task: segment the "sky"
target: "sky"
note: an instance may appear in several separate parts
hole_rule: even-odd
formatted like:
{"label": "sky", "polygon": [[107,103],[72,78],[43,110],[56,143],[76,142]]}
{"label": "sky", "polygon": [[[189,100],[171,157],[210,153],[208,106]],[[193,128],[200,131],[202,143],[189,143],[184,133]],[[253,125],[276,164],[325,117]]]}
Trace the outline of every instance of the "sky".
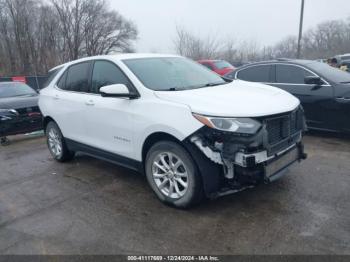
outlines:
{"label": "sky", "polygon": [[[213,35],[221,39],[236,39],[236,41],[253,40],[262,45],[272,45],[288,35],[298,35],[301,0],[186,0],[108,0],[110,8],[116,10],[126,18],[131,20],[137,25],[139,32],[139,38],[135,44],[135,49],[140,52],[174,53],[173,41],[176,35],[176,26],[182,27],[196,35],[203,36]],[[321,22],[336,19],[344,19],[350,16],[350,0],[305,0],[304,30],[311,28]]]}

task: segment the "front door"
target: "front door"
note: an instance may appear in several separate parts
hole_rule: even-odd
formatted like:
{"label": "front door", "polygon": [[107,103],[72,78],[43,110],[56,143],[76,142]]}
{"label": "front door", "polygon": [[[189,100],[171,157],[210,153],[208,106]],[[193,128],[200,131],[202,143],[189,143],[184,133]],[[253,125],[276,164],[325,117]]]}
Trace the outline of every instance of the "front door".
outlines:
{"label": "front door", "polygon": [[138,101],[126,98],[102,97],[99,92],[99,89],[103,86],[114,84],[124,84],[130,88],[131,83],[123,73],[113,62],[102,60],[98,60],[94,62],[92,77],[91,93],[86,101],[85,127],[88,134],[88,144],[96,148],[126,157],[133,158],[133,140],[134,132],[132,123],[133,121],[133,105]]}
{"label": "front door", "polygon": [[350,84],[340,84],[335,86],[335,94],[334,101],[337,112],[336,120],[337,128],[348,133],[350,132]]}
{"label": "front door", "polygon": [[307,123],[310,127],[325,129],[334,129],[334,117],[337,112],[334,110],[333,97],[333,87],[327,84],[326,82],[322,85],[317,86],[310,84],[305,84],[305,77],[310,76],[317,76],[314,73],[300,66],[283,64],[276,64],[275,69],[275,82],[271,85],[281,88],[297,97],[300,100],[305,112]]}

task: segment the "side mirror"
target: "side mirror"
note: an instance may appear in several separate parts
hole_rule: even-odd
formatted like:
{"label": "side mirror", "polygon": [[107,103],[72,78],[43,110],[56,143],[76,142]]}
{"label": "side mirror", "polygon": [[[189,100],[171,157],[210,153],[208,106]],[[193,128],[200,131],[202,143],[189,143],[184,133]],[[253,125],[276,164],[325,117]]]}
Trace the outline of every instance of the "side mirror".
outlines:
{"label": "side mirror", "polygon": [[323,82],[321,78],[317,76],[306,76],[304,80],[305,84],[316,85],[318,86],[323,84]]}
{"label": "side mirror", "polygon": [[100,92],[103,97],[118,97],[133,98],[137,98],[138,96],[137,94],[133,94],[129,92],[128,88],[123,84],[114,84],[110,85],[104,86],[99,89]]}

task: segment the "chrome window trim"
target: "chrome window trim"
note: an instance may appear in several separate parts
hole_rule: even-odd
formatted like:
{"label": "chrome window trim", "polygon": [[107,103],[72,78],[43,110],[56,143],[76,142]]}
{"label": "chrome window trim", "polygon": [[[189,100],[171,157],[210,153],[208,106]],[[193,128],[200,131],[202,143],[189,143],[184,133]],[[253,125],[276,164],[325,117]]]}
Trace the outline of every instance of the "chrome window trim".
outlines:
{"label": "chrome window trim", "polygon": [[[128,80],[135,90],[138,95],[141,96],[138,90],[127,74],[122,70],[118,64],[111,60],[102,58],[97,58],[99,59],[88,59],[81,62],[74,63],[70,64],[64,68],[60,73],[60,74],[55,77],[51,82],[55,81],[54,85],[53,83],[53,88],[59,91],[77,94],[81,94],[99,96],[101,97],[103,95],[96,93],[88,92],[84,92],[68,90],[60,89],[57,85],[64,73],[72,66],[82,63],[87,62],[92,63],[91,74],[91,78],[92,80],[92,76],[94,67],[94,63],[98,61],[103,61],[108,62],[117,67]],[[113,98],[118,98],[125,99],[124,97],[115,97]]]}
{"label": "chrome window trim", "polygon": [[86,92],[82,92],[67,90],[61,89],[56,85],[58,84],[54,84],[54,88],[59,91],[64,92],[79,94],[91,95],[100,96],[101,96],[101,94],[91,93]]}
{"label": "chrome window trim", "polygon": [[[322,87],[326,87],[326,86],[330,87],[331,86],[328,81],[325,80],[325,79],[309,69],[303,66],[295,64],[287,63],[280,63],[276,62],[278,63],[263,63],[255,65],[247,66],[246,67],[236,71],[235,75],[235,79],[240,79],[236,77],[240,71],[253,67],[261,66],[266,65],[272,65],[270,66],[277,65],[282,65],[295,66],[303,69],[307,71],[315,76],[319,77],[325,84],[321,85]],[[260,83],[266,84],[273,85],[271,84],[282,85],[291,85],[306,86],[310,86],[310,84],[305,84],[291,83],[287,83],[269,82],[257,82]]]}

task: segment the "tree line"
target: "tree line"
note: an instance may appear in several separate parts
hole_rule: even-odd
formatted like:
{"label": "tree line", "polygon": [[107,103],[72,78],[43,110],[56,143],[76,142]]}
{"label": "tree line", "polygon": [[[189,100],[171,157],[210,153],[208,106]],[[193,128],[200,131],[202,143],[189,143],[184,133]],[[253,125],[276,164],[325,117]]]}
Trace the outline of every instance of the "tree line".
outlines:
{"label": "tree line", "polygon": [[[191,58],[195,60],[204,59],[224,59],[234,64],[240,64],[248,62],[259,61],[280,58],[296,58],[297,52],[297,36],[288,36],[272,46],[263,46],[254,40],[248,41],[241,41],[233,39],[223,39],[214,35],[204,37],[192,33],[184,27],[178,26],[176,32],[176,36],[174,40],[175,51],[180,54]],[[301,58],[308,59],[323,59],[332,57],[338,54],[350,53],[350,18],[343,20],[336,20],[324,22],[306,31],[303,36],[302,43]]]}
{"label": "tree line", "polygon": [[136,25],[131,21],[125,18],[117,12],[109,9],[107,3],[103,0],[0,0],[0,75],[29,74],[45,74],[51,68],[59,64],[86,56],[101,55],[113,52],[133,52],[133,42],[137,39],[138,33]]}

